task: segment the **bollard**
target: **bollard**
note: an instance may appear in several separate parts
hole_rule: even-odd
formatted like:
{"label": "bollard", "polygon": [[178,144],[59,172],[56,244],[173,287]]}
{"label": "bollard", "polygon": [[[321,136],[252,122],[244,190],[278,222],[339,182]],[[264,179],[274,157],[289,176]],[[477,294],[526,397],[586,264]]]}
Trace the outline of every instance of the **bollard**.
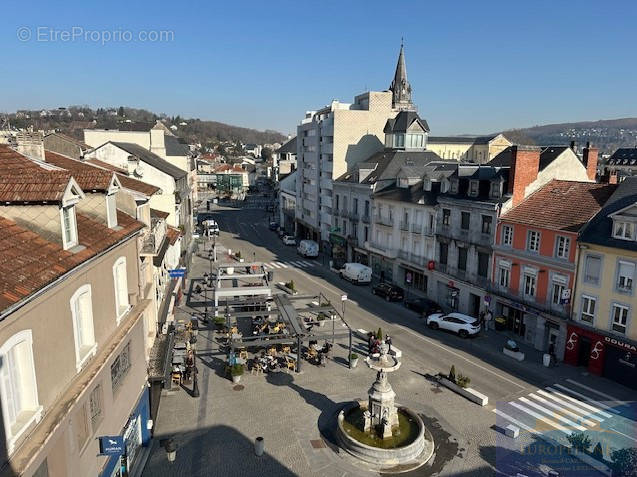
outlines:
{"label": "bollard", "polygon": [[262,456],[264,452],[264,438],[262,437],[257,437],[255,440],[255,445],[254,443],[255,449],[255,454],[258,456]]}

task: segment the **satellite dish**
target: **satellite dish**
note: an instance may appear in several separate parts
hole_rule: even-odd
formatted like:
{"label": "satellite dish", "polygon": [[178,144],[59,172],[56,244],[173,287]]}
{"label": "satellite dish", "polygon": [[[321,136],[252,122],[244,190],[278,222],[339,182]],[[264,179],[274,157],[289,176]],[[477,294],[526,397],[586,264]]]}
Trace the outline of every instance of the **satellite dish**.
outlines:
{"label": "satellite dish", "polygon": [[144,171],[141,165],[137,165],[135,169],[134,170],[134,174],[142,178]]}

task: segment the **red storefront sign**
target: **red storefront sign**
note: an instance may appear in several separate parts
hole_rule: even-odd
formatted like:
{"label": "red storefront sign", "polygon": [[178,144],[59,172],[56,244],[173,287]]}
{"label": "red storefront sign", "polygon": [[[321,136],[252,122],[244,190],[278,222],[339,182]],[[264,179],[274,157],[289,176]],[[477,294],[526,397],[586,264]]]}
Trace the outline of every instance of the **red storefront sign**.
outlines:
{"label": "red storefront sign", "polygon": [[569,325],[567,328],[567,338],[565,348],[564,362],[576,366],[580,365],[582,360],[587,357],[582,356],[584,349],[582,347],[583,338],[587,339],[591,343],[587,345],[589,349],[588,356],[588,371],[593,374],[602,376],[606,346],[606,337],[592,331]]}

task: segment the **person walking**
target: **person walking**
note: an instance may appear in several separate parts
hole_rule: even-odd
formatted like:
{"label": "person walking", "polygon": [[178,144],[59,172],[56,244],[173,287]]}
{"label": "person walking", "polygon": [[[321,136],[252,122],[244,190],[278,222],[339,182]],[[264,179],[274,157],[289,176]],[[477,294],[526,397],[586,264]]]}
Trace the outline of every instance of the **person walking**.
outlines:
{"label": "person walking", "polygon": [[385,338],[385,342],[388,346],[389,347],[388,352],[391,352],[392,339],[391,339],[390,335],[387,334]]}

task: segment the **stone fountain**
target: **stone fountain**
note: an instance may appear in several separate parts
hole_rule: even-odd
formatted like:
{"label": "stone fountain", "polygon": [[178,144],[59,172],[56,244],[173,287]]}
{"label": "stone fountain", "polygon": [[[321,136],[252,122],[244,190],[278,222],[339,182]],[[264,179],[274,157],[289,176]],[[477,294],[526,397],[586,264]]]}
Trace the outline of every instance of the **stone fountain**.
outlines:
{"label": "stone fountain", "polygon": [[341,447],[351,454],[365,463],[390,473],[394,468],[401,472],[416,468],[425,463],[433,455],[433,440],[419,415],[408,408],[395,405],[395,393],[388,381],[388,374],[399,369],[401,363],[393,356],[389,354],[389,346],[383,343],[380,348],[380,352],[366,358],[367,365],[376,372],[376,379],[369,389],[367,402],[359,401],[345,407],[338,415],[337,437]]}

